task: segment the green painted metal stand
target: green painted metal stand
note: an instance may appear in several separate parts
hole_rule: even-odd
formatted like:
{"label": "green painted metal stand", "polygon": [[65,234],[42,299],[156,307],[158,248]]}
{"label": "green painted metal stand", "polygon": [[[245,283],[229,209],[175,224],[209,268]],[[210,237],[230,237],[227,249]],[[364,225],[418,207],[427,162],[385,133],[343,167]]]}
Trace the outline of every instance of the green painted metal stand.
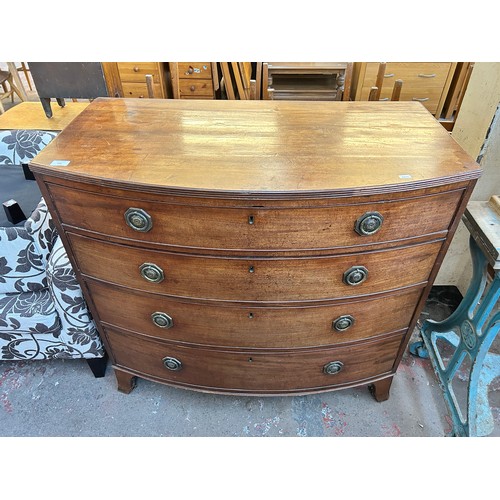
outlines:
{"label": "green painted metal stand", "polygon": [[[462,220],[470,231],[470,250],[472,258],[473,274],[469,288],[460,305],[450,317],[441,322],[427,320],[422,324],[421,333],[424,342],[416,342],[410,346],[410,351],[422,357],[430,357],[435,372],[438,378],[453,421],[453,436],[485,436],[491,433],[494,427],[494,422],[488,400],[488,388],[493,379],[500,376],[500,355],[489,351],[500,329],[500,313],[498,309],[500,296],[500,218],[498,212],[485,202],[470,202]],[[453,387],[455,377],[464,377],[461,368],[467,364],[466,357],[471,366],[468,375],[466,411],[462,412]],[[446,360],[444,346],[450,347],[455,352]],[[488,264],[493,268],[493,278],[488,277]]]}

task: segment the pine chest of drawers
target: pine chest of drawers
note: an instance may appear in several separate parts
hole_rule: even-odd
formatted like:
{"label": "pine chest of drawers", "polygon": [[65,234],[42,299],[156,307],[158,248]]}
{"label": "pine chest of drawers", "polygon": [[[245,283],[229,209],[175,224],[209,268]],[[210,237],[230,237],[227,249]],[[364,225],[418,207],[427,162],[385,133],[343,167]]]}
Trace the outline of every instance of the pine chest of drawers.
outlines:
{"label": "pine chest of drawers", "polygon": [[111,358],[120,390],[129,393],[138,377],[189,389],[234,394],[278,395],[320,392],[365,384],[373,388],[376,400],[388,399],[390,383],[481,169],[448,135],[438,123],[419,103],[137,100],[100,98],[91,103],[31,164],[66,247]]}

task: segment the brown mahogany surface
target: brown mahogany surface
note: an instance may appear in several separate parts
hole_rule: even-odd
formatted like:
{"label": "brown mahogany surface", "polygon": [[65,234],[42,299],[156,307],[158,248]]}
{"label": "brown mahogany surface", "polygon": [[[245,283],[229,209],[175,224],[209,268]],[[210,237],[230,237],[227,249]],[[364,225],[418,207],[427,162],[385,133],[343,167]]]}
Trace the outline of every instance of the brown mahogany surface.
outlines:
{"label": "brown mahogany surface", "polygon": [[[295,394],[337,389],[360,384],[373,384],[376,400],[387,400],[391,381],[481,170],[420,103],[398,102],[207,101],[114,99],[98,98],[30,163],[48,204],[113,363],[120,391],[131,392],[136,376],[181,387],[232,394]],[[147,231],[139,231],[125,218],[130,209],[149,219]],[[367,215],[378,219],[379,227],[372,233],[359,232],[359,223]],[[156,284],[140,274],[144,265],[161,269],[161,279]],[[354,268],[367,273],[362,283],[347,284],[346,275]]]}

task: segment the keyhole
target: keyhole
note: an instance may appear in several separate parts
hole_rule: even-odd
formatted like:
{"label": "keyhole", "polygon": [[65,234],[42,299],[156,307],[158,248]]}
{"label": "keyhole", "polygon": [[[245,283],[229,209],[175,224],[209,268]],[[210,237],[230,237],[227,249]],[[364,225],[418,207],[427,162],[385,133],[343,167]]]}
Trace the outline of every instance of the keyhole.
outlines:
{"label": "keyhole", "polygon": [[252,357],[248,358],[248,362],[252,362],[254,360],[251,358]]}
{"label": "keyhole", "polygon": [[254,224],[254,216],[252,215],[251,214],[248,218],[248,222],[251,226],[252,225]]}
{"label": "keyhole", "polygon": [[253,319],[254,317],[253,313],[250,312],[248,315],[249,320],[250,319]]}
{"label": "keyhole", "polygon": [[254,267],[253,265],[249,267],[249,271],[250,273],[254,273]]}

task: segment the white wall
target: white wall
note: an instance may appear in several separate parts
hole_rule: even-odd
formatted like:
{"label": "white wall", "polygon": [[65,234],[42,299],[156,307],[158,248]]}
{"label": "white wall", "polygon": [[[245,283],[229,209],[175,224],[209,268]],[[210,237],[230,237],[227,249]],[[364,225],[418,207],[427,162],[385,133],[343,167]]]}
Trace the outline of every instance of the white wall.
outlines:
{"label": "white wall", "polygon": [[[492,63],[481,62],[475,63],[463,102],[451,136],[475,159],[482,153],[480,164],[483,169],[483,174],[476,186],[471,199],[486,201],[494,194],[500,194],[500,116],[493,122],[500,100],[500,63]],[[468,287],[471,274],[470,261],[468,246],[469,232],[461,222],[435,281],[435,285],[456,285],[463,295]],[[485,145],[485,140],[491,124],[492,126]],[[484,144],[485,148],[481,151]]]}

